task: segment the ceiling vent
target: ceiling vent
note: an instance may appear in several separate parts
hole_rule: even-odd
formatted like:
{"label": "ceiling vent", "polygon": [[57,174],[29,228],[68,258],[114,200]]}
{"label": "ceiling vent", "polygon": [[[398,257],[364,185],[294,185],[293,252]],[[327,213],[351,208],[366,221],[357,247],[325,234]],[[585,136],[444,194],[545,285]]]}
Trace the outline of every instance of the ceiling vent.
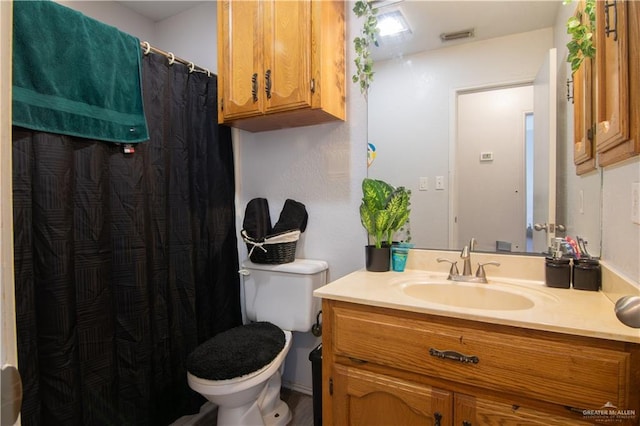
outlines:
{"label": "ceiling vent", "polygon": [[474,29],[470,29],[466,30],[463,30],[454,32],[444,33],[440,34],[440,38],[443,42],[461,39],[474,37]]}

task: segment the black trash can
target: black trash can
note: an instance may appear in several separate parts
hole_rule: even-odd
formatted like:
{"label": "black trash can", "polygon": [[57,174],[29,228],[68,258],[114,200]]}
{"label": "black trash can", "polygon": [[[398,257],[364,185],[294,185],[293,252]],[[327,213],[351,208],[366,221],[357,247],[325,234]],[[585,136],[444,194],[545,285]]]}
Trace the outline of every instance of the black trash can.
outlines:
{"label": "black trash can", "polygon": [[322,426],[322,344],[319,344],[315,349],[310,352],[309,359],[312,364],[312,382],[313,404],[313,412],[314,426]]}

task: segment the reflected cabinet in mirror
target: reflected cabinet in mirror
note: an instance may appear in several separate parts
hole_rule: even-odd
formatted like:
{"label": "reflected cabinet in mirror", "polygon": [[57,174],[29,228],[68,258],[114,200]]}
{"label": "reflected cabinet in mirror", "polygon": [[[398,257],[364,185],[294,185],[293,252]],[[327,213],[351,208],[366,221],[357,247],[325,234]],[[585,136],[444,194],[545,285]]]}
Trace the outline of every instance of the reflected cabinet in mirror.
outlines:
{"label": "reflected cabinet in mirror", "polygon": [[[460,250],[474,236],[479,251],[546,253],[554,237],[580,236],[587,240],[590,255],[600,254],[600,203],[601,173],[597,170],[577,176],[573,159],[573,104],[567,100],[567,80],[572,75],[566,59],[566,22],[577,6],[560,2],[518,1],[506,2],[405,1],[388,4],[381,2],[378,12],[379,21],[389,12],[402,13],[410,28],[402,37],[390,40],[379,36],[379,47],[374,50],[374,79],[368,94],[368,138],[375,155],[369,165],[368,175],[412,190],[410,226],[412,241],[419,248]],[[443,41],[442,34],[464,32],[472,37]]]}

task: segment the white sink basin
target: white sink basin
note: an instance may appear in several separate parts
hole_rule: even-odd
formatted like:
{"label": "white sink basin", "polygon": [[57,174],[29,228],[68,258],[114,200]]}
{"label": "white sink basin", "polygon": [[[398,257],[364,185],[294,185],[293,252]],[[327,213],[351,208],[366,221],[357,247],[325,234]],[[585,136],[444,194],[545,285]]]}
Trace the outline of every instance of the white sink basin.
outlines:
{"label": "white sink basin", "polygon": [[492,283],[484,284],[446,281],[447,280],[426,280],[424,281],[412,281],[401,283],[397,288],[405,295],[431,304],[444,305],[454,307],[470,309],[501,311],[530,309],[543,299],[547,302],[555,300],[555,298],[542,292],[513,285]]}

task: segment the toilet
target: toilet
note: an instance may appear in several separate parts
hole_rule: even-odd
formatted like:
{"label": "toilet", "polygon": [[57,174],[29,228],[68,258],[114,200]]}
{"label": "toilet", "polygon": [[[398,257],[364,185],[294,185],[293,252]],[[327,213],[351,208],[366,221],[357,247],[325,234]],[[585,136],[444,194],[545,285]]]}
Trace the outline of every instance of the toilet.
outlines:
{"label": "toilet", "polygon": [[187,362],[187,379],[190,387],[218,406],[217,426],[266,425],[287,425],[291,418],[290,408],[280,398],[281,376],[284,371],[284,361],[292,343],[292,331],[306,332],[310,330],[321,307],[320,299],[313,297],[313,291],[326,283],[328,264],[324,261],[297,258],[294,262],[274,265],[243,262],[241,271],[247,324],[222,332],[197,347],[189,356]]}

